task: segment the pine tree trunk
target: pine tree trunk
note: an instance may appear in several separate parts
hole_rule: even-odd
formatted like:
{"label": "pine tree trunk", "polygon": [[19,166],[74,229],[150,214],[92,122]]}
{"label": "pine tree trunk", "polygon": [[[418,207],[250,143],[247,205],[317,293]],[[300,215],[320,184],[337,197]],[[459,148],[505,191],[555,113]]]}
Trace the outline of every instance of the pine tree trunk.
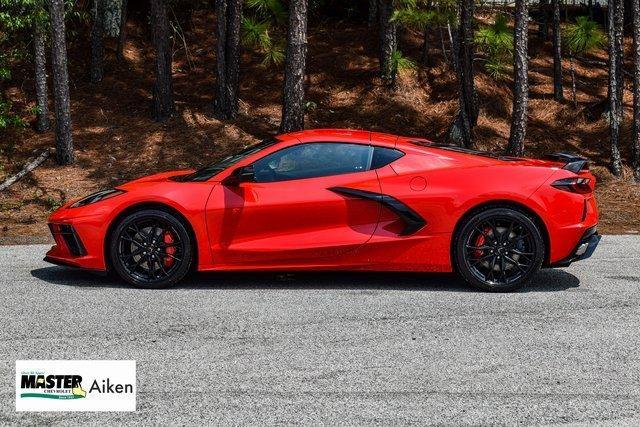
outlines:
{"label": "pine tree trunk", "polygon": [[368,15],[368,28],[373,29],[375,26],[377,15],[377,4],[378,0],[369,0]]}
{"label": "pine tree trunk", "polygon": [[634,67],[633,90],[633,122],[632,145],[632,167],[635,181],[640,183],[640,0],[632,0],[633,30],[633,53]]}
{"label": "pine tree trunk", "polygon": [[[240,40],[242,17],[242,8],[243,4],[242,0],[230,0],[227,10],[228,14],[227,25],[226,48],[226,62],[227,84],[225,88],[226,108],[226,117],[229,119],[236,119],[238,108],[239,75],[240,55]],[[306,40],[306,31],[305,33],[305,42]]]}
{"label": "pine tree trunk", "polygon": [[304,129],[304,83],[307,46],[306,42],[307,34],[307,0],[291,0],[289,14],[289,23],[287,36],[284,93],[283,99],[282,120],[280,128],[281,132],[289,132]]}
{"label": "pine tree trunk", "polygon": [[538,30],[538,36],[541,40],[546,41],[548,34],[548,0],[540,0],[539,2],[540,20]]}
{"label": "pine tree trunk", "polygon": [[428,34],[428,30],[425,28],[423,31],[423,41],[422,48],[421,61],[423,65],[428,66],[429,64],[429,47]]}
{"label": "pine tree trunk", "polygon": [[391,87],[393,80],[394,68],[392,62],[392,56],[397,47],[397,25],[395,21],[390,21],[394,10],[392,0],[379,0],[378,7],[380,22],[380,72],[381,78],[384,84]]}
{"label": "pine tree trunk", "polygon": [[91,53],[90,76],[90,82],[95,83],[102,81],[103,77],[103,71],[104,49],[103,43],[104,23],[104,17],[106,6],[106,0],[95,0],[96,8],[91,34]]}
{"label": "pine tree trunk", "polygon": [[242,0],[216,0],[215,5],[217,25],[216,30],[217,39],[216,46],[216,75],[214,109],[214,114],[217,118],[225,120],[233,119],[237,116],[238,106],[240,51],[240,34],[242,18]]}
{"label": "pine tree trunk", "polygon": [[570,63],[570,70],[572,85],[572,97],[574,108],[575,109],[577,108],[577,104],[576,85],[575,77],[574,64],[574,58],[572,53],[569,57]]}
{"label": "pine tree trunk", "polygon": [[51,30],[52,62],[55,113],[56,119],[56,160],[59,165],[64,165],[73,163],[75,159],[73,147],[72,134],[72,127],[70,109],[69,84],[67,65],[67,58],[64,13],[64,0],[49,0],[49,9]]}
{"label": "pine tree trunk", "polygon": [[449,64],[449,60],[446,48],[445,42],[444,31],[442,26],[439,26],[439,32],[441,44],[441,47],[444,61]]}
{"label": "pine tree trunk", "polygon": [[116,56],[118,61],[122,61],[123,57],[124,46],[126,39],[126,30],[127,14],[128,0],[122,0],[120,25],[118,38],[118,42]]}
{"label": "pine tree trunk", "polygon": [[225,119],[227,109],[225,103],[225,88],[227,87],[226,62],[227,12],[227,0],[215,0],[216,28],[216,81],[215,85],[214,114],[217,118]]}
{"label": "pine tree trunk", "polygon": [[527,120],[528,96],[529,89],[528,80],[528,13],[527,0],[516,0],[515,4],[514,55],[514,99],[509,142],[507,151],[509,155],[521,157],[524,153],[524,142],[526,134]]}
{"label": "pine tree trunk", "polygon": [[457,55],[454,55],[454,64],[458,75],[459,89],[459,108],[458,113],[450,129],[449,134],[450,139],[459,144],[463,144],[467,147],[473,147],[472,127],[476,125],[478,116],[478,112],[477,95],[475,90],[473,68],[474,44],[473,45],[474,35],[473,21],[474,17],[474,5],[473,0],[461,0],[459,9],[460,23],[458,29],[457,41],[455,44]]}
{"label": "pine tree trunk", "polygon": [[621,176],[622,172],[622,166],[619,148],[620,130],[622,122],[622,100],[620,96],[621,91],[619,87],[621,83],[619,79],[621,73],[619,69],[620,63],[618,60],[620,47],[618,36],[622,31],[618,26],[618,17],[621,12],[621,6],[622,0],[612,0],[608,18],[609,32],[609,116],[610,119],[611,171],[615,176]]}
{"label": "pine tree trunk", "polygon": [[561,35],[560,24],[560,0],[552,0],[553,4],[553,54],[554,78],[553,82],[554,86],[554,97],[556,101],[563,101],[564,97],[563,90],[562,63]]}
{"label": "pine tree trunk", "polygon": [[151,0],[151,20],[153,32],[153,42],[155,49],[155,79],[153,91],[153,116],[155,121],[164,121],[173,115],[175,108],[173,95],[172,74],[172,57],[170,45],[166,4],[165,0]]}
{"label": "pine tree trunk", "polygon": [[48,107],[48,94],[46,68],[45,37],[40,22],[34,23],[34,56],[37,110],[36,131],[40,133],[47,131],[52,127],[48,116],[49,112]]}

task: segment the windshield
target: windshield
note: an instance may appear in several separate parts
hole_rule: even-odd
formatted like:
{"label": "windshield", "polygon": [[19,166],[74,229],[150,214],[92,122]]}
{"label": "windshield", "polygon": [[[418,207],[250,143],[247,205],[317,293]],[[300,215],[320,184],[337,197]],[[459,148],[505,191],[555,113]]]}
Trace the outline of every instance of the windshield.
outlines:
{"label": "windshield", "polygon": [[189,175],[179,177],[179,181],[205,181],[249,156],[273,145],[279,141],[275,138],[269,138],[255,145],[246,148],[240,152],[229,156],[223,159],[205,167]]}

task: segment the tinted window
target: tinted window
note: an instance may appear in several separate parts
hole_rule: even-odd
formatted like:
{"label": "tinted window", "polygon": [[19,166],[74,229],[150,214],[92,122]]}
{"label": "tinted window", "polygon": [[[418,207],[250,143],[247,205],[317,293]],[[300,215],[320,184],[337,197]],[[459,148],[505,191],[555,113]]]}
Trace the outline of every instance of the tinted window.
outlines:
{"label": "tinted window", "polygon": [[371,165],[371,169],[376,169],[384,166],[398,159],[405,154],[403,152],[395,149],[380,147],[374,147],[374,152]]}
{"label": "tinted window", "polygon": [[350,173],[366,171],[370,169],[374,149],[370,146],[344,143],[309,143],[289,147],[271,154],[253,163],[256,182],[273,182],[317,177]]}
{"label": "tinted window", "polygon": [[273,145],[279,141],[274,138],[263,140],[263,141],[255,145],[248,147],[241,151],[203,168],[189,175],[177,177],[179,181],[205,181],[211,178],[215,175],[240,161],[245,158]]}

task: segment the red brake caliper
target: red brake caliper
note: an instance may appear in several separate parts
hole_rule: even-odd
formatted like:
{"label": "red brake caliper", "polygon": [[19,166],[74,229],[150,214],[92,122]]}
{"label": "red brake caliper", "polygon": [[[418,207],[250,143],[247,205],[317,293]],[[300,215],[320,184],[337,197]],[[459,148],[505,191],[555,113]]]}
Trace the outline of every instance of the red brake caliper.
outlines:
{"label": "red brake caliper", "polygon": [[[166,231],[165,231],[163,236],[163,240],[165,244],[169,244],[174,243],[174,241],[173,237],[170,232]],[[171,256],[166,256],[163,261],[164,265],[168,268],[172,266],[175,262],[174,258],[170,257]],[[174,246],[170,246],[166,248],[166,253],[170,255],[174,255],[176,253],[176,249]]]}
{"label": "red brake caliper", "polygon": [[[476,239],[475,246],[479,247],[484,245],[486,241],[485,235],[491,230],[488,227],[484,229],[484,234],[480,234]],[[473,254],[475,258],[479,258],[483,255],[483,251],[479,249],[475,251],[474,250]]]}

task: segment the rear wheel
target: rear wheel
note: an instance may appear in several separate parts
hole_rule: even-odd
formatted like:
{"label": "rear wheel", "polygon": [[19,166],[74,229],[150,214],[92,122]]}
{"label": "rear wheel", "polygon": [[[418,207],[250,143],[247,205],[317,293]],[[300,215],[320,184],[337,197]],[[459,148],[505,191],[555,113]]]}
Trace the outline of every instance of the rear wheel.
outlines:
{"label": "rear wheel", "polygon": [[135,212],[125,218],[116,226],[111,237],[110,250],[110,258],[115,271],[126,281],[136,286],[146,288],[165,288],[173,285],[183,278],[189,270],[193,257],[191,241],[188,231],[181,221],[169,213],[161,210],[151,209]]}
{"label": "rear wheel", "polygon": [[454,244],[456,269],[472,286],[491,291],[511,291],[525,286],[540,268],[544,259],[545,247],[539,228],[529,216],[517,210],[506,208],[490,208],[474,215],[468,219],[457,234]]}

